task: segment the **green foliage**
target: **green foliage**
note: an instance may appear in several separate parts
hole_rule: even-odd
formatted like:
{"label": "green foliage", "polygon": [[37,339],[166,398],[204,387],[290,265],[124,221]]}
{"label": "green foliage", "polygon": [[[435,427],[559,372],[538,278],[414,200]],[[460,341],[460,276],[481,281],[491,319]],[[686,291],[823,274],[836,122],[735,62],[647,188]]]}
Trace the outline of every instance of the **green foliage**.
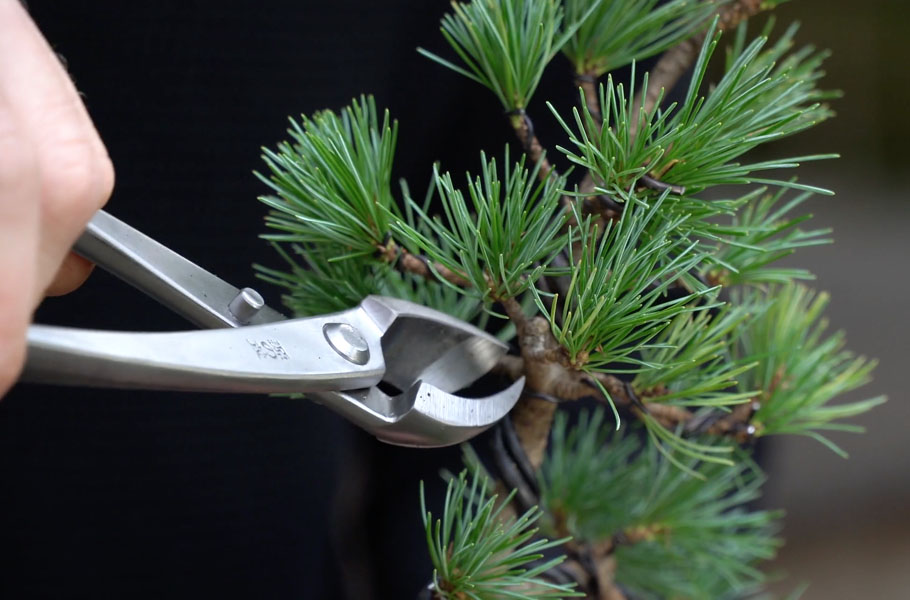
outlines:
{"label": "green foliage", "polygon": [[[663,3],[658,0],[566,0],[565,7],[567,21],[582,23],[565,45],[563,51],[572,63],[577,73],[600,77],[605,73],[659,53],[692,35],[701,27],[706,26],[705,20],[727,0],[696,2],[689,0],[673,0]],[[590,10],[590,17],[584,17]]]}
{"label": "green foliage", "polygon": [[801,230],[797,227],[812,216],[789,217],[790,213],[811,197],[812,193],[804,192],[786,200],[785,190],[781,189],[772,194],[766,194],[763,188],[748,194],[744,208],[732,218],[732,223],[726,230],[727,236],[719,242],[709,258],[715,264],[704,266],[703,274],[726,286],[741,284],[784,283],[796,279],[813,279],[812,273],[800,268],[772,265],[800,248],[831,243],[830,229]]}
{"label": "green foliage", "polygon": [[404,299],[432,308],[466,321],[473,321],[482,328],[487,320],[480,314],[482,306],[480,296],[456,292],[447,286],[426,284],[423,278],[393,270],[390,266],[379,261],[361,257],[340,261],[331,260],[332,256],[324,256],[316,246],[308,249],[296,244],[291,246],[292,254],[275,243],[276,250],[285,261],[289,270],[282,270],[255,265],[260,278],[287,290],[282,302],[298,317],[331,313],[356,306],[367,295],[376,294]]}
{"label": "green foliage", "polygon": [[315,245],[292,244],[290,250],[275,243],[274,247],[286,264],[288,270],[282,270],[255,265],[259,278],[288,290],[283,296],[283,302],[295,316],[305,316],[335,312],[356,306],[366,295],[380,293],[380,280],[374,273],[374,262],[362,256],[340,261],[332,260],[333,255]]}
{"label": "green foliage", "polygon": [[569,533],[580,540],[594,542],[613,539],[616,544],[616,579],[638,597],[708,599],[736,596],[737,592],[752,589],[765,578],[756,567],[757,562],[772,558],[779,543],[774,537],[776,512],[746,510],[745,505],[757,499],[763,478],[757,466],[742,455],[732,467],[682,458],[688,470],[697,472],[703,477],[695,479],[662,458],[653,447],[645,447],[635,434],[612,433],[601,409],[592,414],[582,413],[577,424],[570,425],[565,413],[558,412],[552,435],[551,450],[540,471],[542,498],[549,526]]}
{"label": "green foliage", "polygon": [[625,430],[613,433],[605,422],[605,411],[598,409],[592,412],[582,411],[576,423],[570,423],[566,411],[557,412],[552,430],[549,451],[543,462],[538,478],[541,490],[541,504],[545,512],[544,525],[548,531],[571,535],[577,542],[592,542],[609,539],[621,533],[628,523],[629,488],[636,480],[637,475],[632,462],[641,450],[641,442],[633,435],[626,435]]}
{"label": "green foliage", "polygon": [[704,97],[700,93],[709,61],[719,38],[716,34],[706,38],[684,101],[668,121],[664,121],[655,133],[658,137],[673,130],[672,145],[664,144],[665,151],[651,168],[662,180],[694,191],[725,184],[767,183],[826,192],[790,181],[766,180],[754,176],[759,171],[796,167],[801,162],[833,157],[833,155],[817,155],[743,164],[734,161],[756,146],[794,134],[828,117],[831,113],[817,102],[827,95],[816,90],[815,83],[821,74],[817,70],[823,57],[808,57],[800,52],[775,66],[791,40],[785,36],[785,41],[763,52],[767,37],[759,37],[738,53],[733,53],[722,78]]}
{"label": "green foliage", "polygon": [[483,311],[482,299],[479,293],[472,293],[459,290],[451,286],[436,284],[428,285],[423,277],[389,270],[388,274],[382,278],[382,286],[377,293],[403,299],[444,312],[456,318],[473,323],[479,327],[484,328],[487,324],[489,315]]}
{"label": "green foliage", "polygon": [[[608,76],[599,90],[599,116],[579,93],[579,107],[565,116],[547,104],[568,137],[567,147],[557,147],[573,165],[588,172],[601,199],[568,188],[567,175],[540,177],[540,163],[529,168],[506,152],[502,164],[481,154],[481,171],[461,187],[436,167],[427,198],[417,203],[403,186],[403,205],[397,206],[389,189],[397,125],[366,96],[338,112],[324,111],[291,123],[290,140],[263,152],[268,175],[257,174],[273,191],[261,200],[270,207],[268,236],[287,265],[286,270],[258,267],[261,277],[288,290],[284,300],[298,316],[352,307],[367,294],[391,295],[427,305],[486,327],[496,301],[512,299],[545,317],[558,344],[573,376],[631,374],[630,388],[650,407],[634,411],[640,421],[631,431],[610,433],[602,411],[582,414],[577,425],[558,412],[549,453],[539,474],[544,523],[557,537],[570,534],[583,543],[613,542],[617,581],[638,598],[732,599],[755,591],[764,580],[755,563],[774,554],[774,512],[746,510],[764,480],[756,465],[727,438],[692,437],[667,425],[757,399],[760,406],[750,420],[757,436],[788,433],[810,436],[843,453],[823,432],[861,430],[841,422],[884,401],[880,398],[836,404],[831,400],[866,383],[875,363],[846,351],[842,334],[826,335],[821,313],[828,298],[791,282],[812,277],[806,270],[776,264],[797,249],[829,242],[827,229],[802,230],[807,217],[795,214],[813,193],[830,193],[795,180],[766,178],[764,172],[797,167],[800,162],[832,157],[821,155],[753,162],[742,157],[759,146],[799,132],[833,115],[826,102],[838,94],[818,88],[826,53],[810,47],[794,50],[795,25],[769,45],[772,21],[755,40],[744,23],[734,32],[716,83],[709,79],[720,34],[707,20],[725,0],[477,0],[453,3],[440,28],[458,58],[458,64],[420,49],[427,57],[489,88],[508,112],[525,110],[552,58],[562,49],[579,75],[598,76],[631,62],[631,82],[627,87]],[[434,572],[433,594],[446,599],[554,598],[578,595],[569,587],[550,583],[542,576],[562,559],[542,561],[541,552],[567,542],[539,539],[534,524],[542,515],[536,508],[509,520],[489,487],[475,456],[473,474],[451,478],[442,519],[435,520],[420,500]],[[682,101],[643,110],[634,63],[705,29],[707,33]],[[403,248],[449,279],[398,272]],[[748,191],[709,201],[696,196],[712,187],[752,185]],[[620,205],[595,216],[580,212],[608,199]],[[515,335],[514,323],[498,332],[503,340]],[[658,410],[690,412],[658,420]],[[567,211],[565,197],[586,196]],[[764,10],[785,0],[766,0]]]}
{"label": "green foliage", "polygon": [[398,212],[390,190],[391,169],[397,134],[397,123],[390,123],[389,114],[385,111],[381,125],[373,97],[362,97],[337,114],[327,110],[308,117],[302,115],[300,124],[292,120],[288,133],[292,141],[279,143],[276,151],[263,149],[263,158],[271,173],[269,177],[256,173],[276,194],[259,198],[272,209],[266,221],[269,227],[280,232],[264,235],[265,239],[280,242],[292,242],[320,247],[327,255],[341,258],[373,255],[389,229],[389,219]]}
{"label": "green foliage", "polygon": [[[652,344],[639,350],[641,361],[652,366],[640,371],[632,382],[632,388],[640,398],[651,404],[664,404],[683,407],[696,411],[728,407],[749,401],[758,395],[758,390],[737,388],[737,378],[756,366],[758,362],[734,361],[731,357],[731,345],[734,332],[745,325],[760,306],[744,304],[733,305],[727,304],[712,311],[704,310],[683,313],[674,318],[666,328],[661,331]],[[731,456],[734,448],[728,443],[715,440],[708,442],[684,438],[679,431],[669,430],[647,412],[641,418],[652,444],[670,462],[695,477],[702,477],[700,473],[691,470],[678,456],[710,463],[732,465]]]}
{"label": "green foliage", "polygon": [[672,234],[685,217],[668,220],[659,218],[663,197],[648,206],[628,201],[620,219],[607,225],[603,233],[587,218],[578,229],[578,243],[569,246],[570,264],[575,264],[565,297],[555,296],[548,310],[544,301],[546,293],[535,289],[538,306],[549,319],[554,336],[565,349],[571,362],[583,370],[596,371],[610,366],[610,372],[650,369],[656,367],[635,357],[676,315],[697,309],[693,302],[708,291],[704,287],[681,298],[670,299],[664,294],[678,274],[688,272],[703,260],[696,244],[683,241]]}
{"label": "green foliage", "polygon": [[408,223],[400,219],[393,222],[393,231],[410,249],[424,253],[434,261],[462,275],[472,283],[473,290],[467,293],[479,293],[489,301],[511,298],[523,292],[539,278],[556,255],[566,246],[567,236],[562,231],[566,219],[560,215],[561,191],[565,184],[564,178],[549,177],[542,183],[536,183],[539,165],[529,172],[524,166],[524,158],[513,165],[506,147],[504,162],[506,166],[505,181],[500,181],[496,161],[481,154],[482,174],[475,178],[467,174],[468,201],[462,191],[457,189],[449,173],[441,174],[435,170],[435,182],[446,221],[430,218],[425,209],[409,199],[409,210],[429,231],[421,231],[412,217]]}
{"label": "green foliage", "polygon": [[883,402],[883,397],[832,405],[831,400],[866,384],[876,363],[844,350],[845,340],[841,332],[825,336],[826,321],[820,317],[828,301],[828,294],[814,292],[803,286],[791,283],[763,290],[748,289],[737,295],[736,301],[765,303],[769,307],[764,313],[740,330],[734,355],[738,360],[759,361],[758,366],[740,378],[740,387],[763,390],[762,402],[752,421],[757,429],[757,435],[798,434],[814,438],[842,455],[843,451],[820,432],[825,431],[862,432],[859,426],[833,422],[860,414]]}
{"label": "green foliage", "polygon": [[[563,119],[552,104],[548,106],[576,149],[577,153],[561,146],[556,146],[571,162],[588,170],[594,178],[597,192],[604,194],[621,203],[633,188],[640,201],[644,201],[656,192],[640,186],[639,182],[663,156],[666,147],[674,143],[676,131],[664,127],[665,121],[673,114],[672,110],[650,115],[640,111],[633,124],[632,114],[636,96],[634,68],[628,97],[623,84],[615,85],[611,75],[599,91],[599,101],[603,117],[602,123],[593,116],[580,93],[581,111],[573,107],[574,128]],[[674,215],[687,216],[678,223],[680,234],[697,238],[720,239],[719,236],[731,234],[730,227],[719,222],[717,218],[723,216],[731,218],[746,199],[704,201],[689,194],[679,194],[672,191],[667,194],[664,209]],[[644,78],[644,87],[649,83],[647,73]]]}
{"label": "green foliage", "polygon": [[572,586],[553,584],[539,576],[562,561],[564,557],[543,561],[541,552],[564,543],[565,539],[552,541],[536,538],[537,529],[532,527],[540,516],[540,510],[533,508],[517,518],[503,519],[503,507],[511,500],[511,495],[501,503],[488,493],[488,480],[476,473],[469,482],[465,471],[449,481],[442,519],[433,520],[432,513],[427,510],[421,484],[421,510],[431,559],[434,566],[433,586],[436,597],[452,600],[470,599],[475,600],[557,598],[580,596],[572,591]]}
{"label": "green foliage", "polygon": [[[648,166],[659,160],[673,132],[664,132],[663,137],[657,137],[656,133],[669,116],[670,112],[648,115],[642,112],[635,118],[638,134],[633,133],[633,110],[635,98],[635,78],[633,74],[628,97],[622,84],[614,85],[612,75],[599,90],[599,100],[602,122],[593,116],[584,100],[583,92],[579,92],[581,111],[573,107],[574,127],[569,124],[551,103],[547,105],[568,136],[569,142],[576,147],[577,153],[560,146],[556,146],[573,163],[589,170],[600,185],[599,192],[621,196],[649,170]],[[643,82],[646,88],[648,79],[647,73]]]}
{"label": "green foliage", "polygon": [[498,98],[506,110],[522,109],[527,106],[547,65],[578,26],[570,23],[565,31],[559,32],[563,22],[563,4],[556,0],[474,0],[468,3],[452,2],[453,13],[443,16],[441,32],[463,63],[464,68],[423,49],[417,49],[421,54],[489,88]]}
{"label": "green foliage", "polygon": [[693,408],[727,406],[742,403],[759,393],[755,390],[735,390],[736,378],[753,367],[755,363],[738,364],[730,360],[731,333],[746,323],[755,307],[723,305],[714,316],[707,310],[680,314],[655,338],[654,345],[641,349],[641,360],[652,367],[637,374],[631,385],[640,396],[647,396],[648,402],[668,404]]}
{"label": "green foliage", "polygon": [[[816,89],[815,83],[821,73],[817,70],[824,56],[800,52],[775,65],[790,43],[791,31],[787,40],[762,53],[767,38],[759,38],[740,51],[733,52],[725,73],[706,95],[701,94],[710,59],[719,40],[719,32],[706,37],[686,96],[681,104],[634,114],[634,86],[627,97],[621,84],[615,87],[611,77],[599,94],[603,121],[600,125],[582,101],[581,111],[573,108],[574,126],[570,125],[550,106],[575,147],[574,151],[560,148],[570,161],[591,170],[603,193],[619,196],[646,173],[668,184],[682,187],[690,194],[719,185],[763,183],[829,193],[825,190],[789,181],[761,179],[757,172],[796,167],[801,162],[834,157],[827,154],[741,164],[737,159],[756,146],[794,134],[828,117],[831,112],[818,101],[828,95]],[[667,208],[673,208],[672,196]]]}
{"label": "green foliage", "polygon": [[[794,125],[803,128],[810,127],[833,116],[833,112],[825,101],[841,97],[841,92],[834,90],[821,90],[816,86],[825,73],[822,69],[823,62],[831,55],[829,51],[818,51],[811,45],[804,46],[793,52],[795,37],[799,29],[799,23],[792,23],[773,45],[756,56],[747,69],[745,74],[752,76],[764,72],[775,81],[775,85],[769,87],[764,101],[769,102],[780,99],[781,92],[793,87],[800,87],[801,93],[786,98],[794,107],[798,104],[806,107],[801,112]],[[747,22],[742,22],[737,29],[731,46],[727,49],[725,71],[732,71],[747,49]],[[762,34],[763,39],[769,38],[776,22],[772,17],[768,21]]]}

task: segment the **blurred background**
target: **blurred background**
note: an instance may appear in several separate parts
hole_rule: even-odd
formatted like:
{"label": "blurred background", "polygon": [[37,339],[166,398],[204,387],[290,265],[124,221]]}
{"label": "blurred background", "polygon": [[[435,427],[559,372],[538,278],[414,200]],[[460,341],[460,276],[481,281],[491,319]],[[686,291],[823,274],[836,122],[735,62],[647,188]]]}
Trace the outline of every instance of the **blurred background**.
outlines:
{"label": "blurred background", "polygon": [[910,81],[906,69],[909,28],[903,1],[870,0],[861,4],[844,0],[796,0],[778,8],[778,24],[801,20],[800,41],[832,50],[823,87],[843,89],[844,97],[833,104],[839,116],[773,149],[777,156],[810,152],[839,152],[841,160],[803,166],[800,179],[836,190],[836,197],[814,199],[811,207],[816,225],[833,227],[835,244],[801,251],[794,260],[817,274],[816,287],[832,293],[828,313],[832,329],[846,329],[850,350],[880,359],[873,383],[854,393],[857,399],[887,394],[889,401],[856,421],[868,428],[865,435],[840,434],[833,439],[851,454],[845,461],[809,439],[775,439],[768,443],[765,466],[771,476],[764,499],[768,506],[786,508],[785,545],[776,564],[790,575],[776,589],[784,593],[803,580],[812,584],[802,597],[806,600],[897,599],[910,598],[910,453],[907,449],[907,428],[910,423],[910,406],[904,398],[903,382],[910,357],[910,319],[907,315],[910,206],[907,201],[910,118]]}

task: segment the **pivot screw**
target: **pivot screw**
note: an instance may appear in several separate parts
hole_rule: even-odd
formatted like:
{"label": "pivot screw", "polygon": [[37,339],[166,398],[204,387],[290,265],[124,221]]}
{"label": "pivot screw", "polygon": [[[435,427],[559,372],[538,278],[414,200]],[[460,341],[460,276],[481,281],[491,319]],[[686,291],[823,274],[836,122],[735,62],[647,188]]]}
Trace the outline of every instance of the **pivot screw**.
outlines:
{"label": "pivot screw", "polygon": [[229,304],[228,308],[230,312],[240,324],[245,325],[257,314],[264,305],[264,300],[258,292],[251,288],[247,287],[242,289]]}
{"label": "pivot screw", "polygon": [[370,357],[369,346],[364,338],[357,329],[347,323],[328,323],[323,326],[323,333],[330,346],[340,355],[347,360],[357,365],[363,365],[367,363]]}

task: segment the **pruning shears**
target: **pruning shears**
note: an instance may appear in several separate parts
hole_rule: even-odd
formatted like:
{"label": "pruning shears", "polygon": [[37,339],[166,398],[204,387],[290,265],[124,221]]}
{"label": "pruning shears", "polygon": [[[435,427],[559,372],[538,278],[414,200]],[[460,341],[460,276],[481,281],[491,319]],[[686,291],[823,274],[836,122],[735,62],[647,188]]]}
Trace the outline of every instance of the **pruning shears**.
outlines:
{"label": "pruning shears", "polygon": [[232,393],[301,394],[332,409],[386,443],[433,448],[465,441],[499,421],[513,407],[523,389],[523,379],[488,397],[469,398],[454,394],[488,372],[506,351],[506,346],[490,335],[449,315],[404,300],[370,295],[352,310],[292,320],[266,305],[255,289],[238,289],[102,210],[97,212],[74,247],[75,251],[204,329],[162,333],[104,331],[32,324],[28,332],[28,354],[22,381],[96,387]]}

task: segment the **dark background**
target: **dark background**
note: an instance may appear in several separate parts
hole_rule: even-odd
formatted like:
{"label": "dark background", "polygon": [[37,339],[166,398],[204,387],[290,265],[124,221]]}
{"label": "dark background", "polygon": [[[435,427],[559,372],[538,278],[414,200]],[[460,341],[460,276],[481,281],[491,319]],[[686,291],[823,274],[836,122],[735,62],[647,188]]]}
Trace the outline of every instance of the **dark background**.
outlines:
{"label": "dark background", "polygon": [[[417,481],[438,482],[438,467],[458,464],[455,451],[416,452],[379,445],[314,404],[270,398],[109,392],[20,386],[0,406],[0,598],[76,598],[235,596],[266,598],[409,598],[430,575],[419,524]],[[455,173],[476,169],[479,148],[498,155],[511,134],[493,95],[417,55],[418,44],[445,53],[437,23],[449,3],[422,0],[370,2],[32,2],[29,9],[49,40],[66,61],[118,169],[109,211],[237,285],[254,284],[250,263],[279,264],[261,240],[263,207],[254,199],[265,190],[250,172],[260,167],[259,148],[283,140],[287,116],[343,106],[361,92],[371,93],[401,121],[395,170],[422,192],[435,159]],[[859,396],[888,392],[892,402],[863,420],[871,429],[869,435],[837,438],[854,455],[849,463],[802,439],[769,443],[769,504],[790,510],[781,564],[798,580],[815,581],[804,598],[902,598],[908,584],[908,456],[903,443],[908,411],[899,394],[908,347],[904,178],[908,83],[900,65],[906,57],[906,26],[897,2],[870,0],[861,7],[845,1],[799,0],[782,7],[781,21],[799,17],[805,24],[799,39],[836,50],[829,64],[829,85],[848,92],[836,105],[840,117],[773,151],[790,154],[838,151],[845,157],[836,164],[812,165],[802,179],[835,188],[839,196],[812,204],[819,223],[836,226],[837,245],[804,252],[796,259],[819,274],[818,286],[833,291],[832,326],[848,328],[853,349],[883,358],[875,384]],[[42,322],[120,329],[184,329],[184,322],[102,273],[96,273],[83,289],[65,298],[48,300],[37,315]],[[541,102],[548,98],[565,107],[574,99],[565,71],[553,66],[530,110],[543,143],[552,147],[558,133]],[[277,291],[256,284],[272,305],[278,305]]]}

